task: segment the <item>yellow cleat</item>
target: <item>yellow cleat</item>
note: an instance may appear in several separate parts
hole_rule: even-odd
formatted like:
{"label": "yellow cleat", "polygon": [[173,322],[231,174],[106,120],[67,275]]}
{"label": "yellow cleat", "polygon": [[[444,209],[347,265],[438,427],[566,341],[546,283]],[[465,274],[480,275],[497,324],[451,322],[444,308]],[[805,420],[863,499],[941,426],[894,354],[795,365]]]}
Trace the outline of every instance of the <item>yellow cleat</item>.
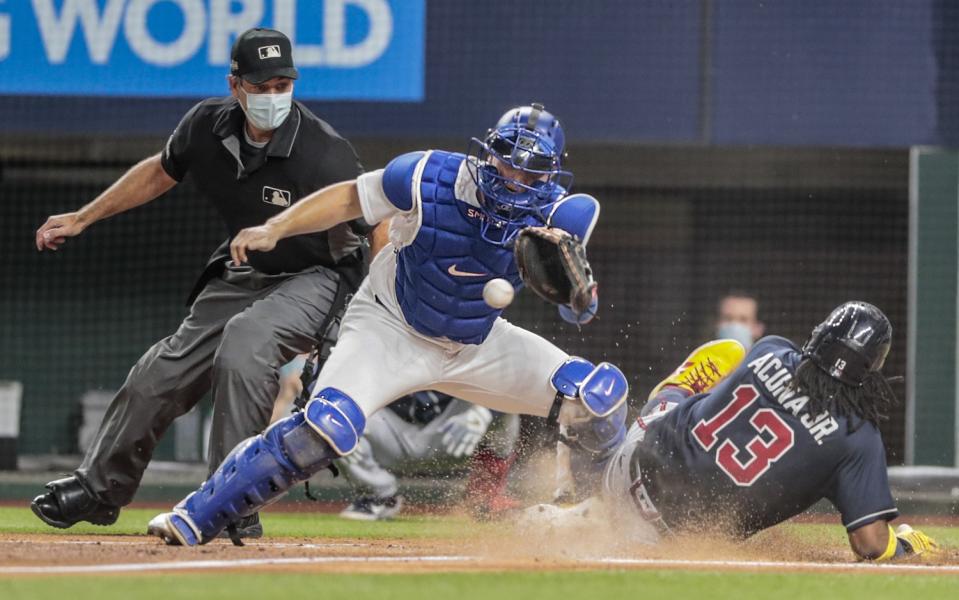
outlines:
{"label": "yellow cleat", "polygon": [[654,398],[665,386],[673,386],[682,388],[696,394],[707,392],[737,368],[747,353],[741,343],[732,339],[722,339],[708,342],[695,349],[685,360],[681,366],[668,377],[659,383],[649,395],[649,399]]}

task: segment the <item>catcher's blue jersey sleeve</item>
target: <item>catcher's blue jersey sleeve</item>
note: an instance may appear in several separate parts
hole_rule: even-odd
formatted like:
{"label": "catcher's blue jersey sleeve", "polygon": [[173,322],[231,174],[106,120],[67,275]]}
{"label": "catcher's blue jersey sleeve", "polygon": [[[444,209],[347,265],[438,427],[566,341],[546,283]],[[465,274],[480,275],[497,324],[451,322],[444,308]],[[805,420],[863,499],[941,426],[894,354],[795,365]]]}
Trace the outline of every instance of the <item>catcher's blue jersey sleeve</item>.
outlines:
{"label": "catcher's blue jersey sleeve", "polygon": [[408,213],[414,208],[413,181],[416,168],[425,153],[421,152],[411,152],[393,159],[386,168],[362,174],[356,180],[357,190],[364,219],[371,226],[400,212]]}
{"label": "catcher's blue jersey sleeve", "polygon": [[859,450],[850,453],[838,469],[835,491],[830,495],[830,499],[841,514],[843,524],[849,532],[878,520],[893,520],[898,514],[888,484],[885,450],[878,432],[871,424],[864,424],[847,440]]}
{"label": "catcher's blue jersey sleeve", "polygon": [[548,225],[559,228],[577,237],[584,245],[588,243],[589,238],[599,217],[600,208],[599,203],[594,197],[587,194],[572,194],[557,202],[549,216]]}
{"label": "catcher's blue jersey sleeve", "polygon": [[384,168],[382,184],[383,190],[388,200],[399,210],[405,212],[410,210],[413,206],[412,181],[417,164],[424,156],[424,152],[410,152],[395,158]]}

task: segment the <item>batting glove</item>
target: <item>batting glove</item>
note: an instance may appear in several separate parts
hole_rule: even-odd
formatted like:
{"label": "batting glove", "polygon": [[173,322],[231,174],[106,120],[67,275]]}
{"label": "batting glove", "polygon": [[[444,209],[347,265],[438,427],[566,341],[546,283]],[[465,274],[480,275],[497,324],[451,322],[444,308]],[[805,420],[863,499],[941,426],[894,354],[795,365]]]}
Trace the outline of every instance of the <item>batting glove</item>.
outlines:
{"label": "batting glove", "polygon": [[919,531],[912,529],[908,524],[902,524],[894,530],[889,525],[889,541],[886,551],[875,560],[880,562],[907,555],[920,555],[924,553],[934,554],[938,552],[940,548],[937,542],[927,535]]}
{"label": "batting glove", "polygon": [[919,555],[926,553],[935,554],[940,548],[937,542],[927,535],[920,531],[912,529],[908,524],[901,524],[896,530],[896,538],[904,545],[907,554]]}
{"label": "batting glove", "polygon": [[492,419],[492,413],[484,407],[478,406],[473,406],[462,413],[453,416],[440,427],[439,431],[442,435],[442,444],[449,455],[458,458],[472,454],[486,432]]}

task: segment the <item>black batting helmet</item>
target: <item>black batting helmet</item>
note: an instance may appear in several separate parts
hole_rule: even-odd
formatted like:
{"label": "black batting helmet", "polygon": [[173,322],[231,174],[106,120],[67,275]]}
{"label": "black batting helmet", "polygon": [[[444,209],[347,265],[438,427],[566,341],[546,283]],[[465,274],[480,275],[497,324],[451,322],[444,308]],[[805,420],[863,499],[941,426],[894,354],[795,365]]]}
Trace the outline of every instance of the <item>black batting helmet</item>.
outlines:
{"label": "black batting helmet", "polygon": [[868,372],[881,370],[891,345],[892,327],[886,315],[876,307],[863,301],[849,301],[834,309],[827,319],[817,326],[803,347],[803,355],[811,359],[814,364],[834,378],[849,385],[861,386]]}

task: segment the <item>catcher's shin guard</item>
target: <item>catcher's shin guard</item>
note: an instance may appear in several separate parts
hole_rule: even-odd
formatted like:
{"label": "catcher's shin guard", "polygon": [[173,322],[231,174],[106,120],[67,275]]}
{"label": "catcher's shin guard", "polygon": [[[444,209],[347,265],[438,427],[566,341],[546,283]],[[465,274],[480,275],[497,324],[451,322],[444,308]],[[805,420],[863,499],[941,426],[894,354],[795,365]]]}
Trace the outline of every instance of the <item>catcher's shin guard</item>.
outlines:
{"label": "catcher's shin guard", "polygon": [[629,389],[628,383],[623,373],[613,364],[604,362],[597,366],[580,357],[570,357],[567,361],[558,367],[551,376],[550,383],[560,396],[572,399],[578,399],[591,415],[598,418],[603,418],[613,414],[626,402]]}
{"label": "catcher's shin guard", "polygon": [[560,441],[569,448],[568,476],[575,481],[577,486],[594,487],[607,462],[625,438],[626,400],[628,393],[628,382],[620,370],[609,362],[594,366],[583,358],[573,357],[557,369],[551,378],[551,383],[557,391],[557,401],[552,412],[558,422]]}
{"label": "catcher's shin guard", "polygon": [[307,409],[277,422],[262,434],[242,442],[223,462],[214,474],[198,489],[178,504],[171,513],[160,515],[151,522],[147,532],[163,538],[169,544],[191,546],[209,542],[229,524],[246,517],[278,499],[293,486],[330,465],[333,459],[352,450],[366,425],[363,413],[351,398],[331,388],[322,391],[307,405]]}

